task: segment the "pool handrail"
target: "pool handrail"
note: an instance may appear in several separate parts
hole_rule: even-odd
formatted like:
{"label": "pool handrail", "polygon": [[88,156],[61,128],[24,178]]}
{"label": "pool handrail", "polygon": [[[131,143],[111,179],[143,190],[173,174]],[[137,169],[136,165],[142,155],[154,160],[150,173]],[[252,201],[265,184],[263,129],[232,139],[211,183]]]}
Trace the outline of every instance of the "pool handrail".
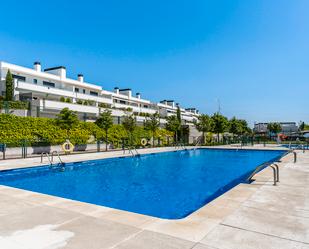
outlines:
{"label": "pool handrail", "polygon": [[49,164],[52,165],[53,163],[50,157],[50,154],[45,152],[42,152],[41,155],[41,163],[43,163],[43,159],[44,155],[48,158]]}
{"label": "pool handrail", "polygon": [[250,175],[247,179],[247,182],[251,182],[254,175],[258,173],[260,170],[265,168],[270,167],[273,169],[273,185],[276,186],[279,181],[279,169],[278,164],[274,163],[267,162],[257,167]]}
{"label": "pool handrail", "polygon": [[56,157],[57,155],[59,161],[61,165],[65,165],[65,164],[62,160],[58,151],[53,151],[51,154],[51,160],[53,163],[54,159],[54,154],[56,154]]}

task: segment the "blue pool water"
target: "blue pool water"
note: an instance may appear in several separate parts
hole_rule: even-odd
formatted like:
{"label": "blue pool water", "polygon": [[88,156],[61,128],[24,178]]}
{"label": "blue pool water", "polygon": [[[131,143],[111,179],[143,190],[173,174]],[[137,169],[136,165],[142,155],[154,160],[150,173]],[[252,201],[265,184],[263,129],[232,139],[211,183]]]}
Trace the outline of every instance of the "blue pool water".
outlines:
{"label": "blue pool water", "polygon": [[162,218],[175,219],[183,218],[239,183],[244,181],[255,168],[265,162],[277,160],[286,152],[284,151],[231,150],[209,149],[198,149],[194,150],[153,154],[133,158],[131,157],[125,158],[105,159],[66,164],[66,168],[63,172],[58,169],[53,169],[47,166],[5,171],[0,172],[0,184],[71,199],[115,208]]}

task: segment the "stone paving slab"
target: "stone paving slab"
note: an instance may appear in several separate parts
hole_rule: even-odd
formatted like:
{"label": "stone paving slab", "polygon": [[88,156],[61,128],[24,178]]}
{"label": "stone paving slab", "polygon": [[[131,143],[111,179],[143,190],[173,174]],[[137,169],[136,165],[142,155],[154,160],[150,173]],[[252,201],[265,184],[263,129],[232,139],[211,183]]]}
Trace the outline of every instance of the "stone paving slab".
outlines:
{"label": "stone paving slab", "polygon": [[222,224],[247,230],[279,237],[297,241],[309,243],[309,219],[307,218],[292,216],[272,211],[246,207],[242,205],[242,207],[223,221]]}
{"label": "stone paving slab", "polygon": [[219,225],[204,238],[200,243],[219,249],[304,249],[308,249],[309,245],[299,242],[291,241],[289,240],[254,232],[227,226],[223,225]]}
{"label": "stone paving slab", "polygon": [[114,248],[119,249],[145,249],[143,248],[152,249],[156,249],[160,248],[169,249],[191,249],[194,245],[194,243],[192,242],[177,238],[162,234],[148,231],[144,231],[140,233],[139,233],[131,238],[119,244],[119,245]]}
{"label": "stone paving slab", "polygon": [[117,245],[122,241],[128,239],[142,230],[129,226],[106,220],[98,219],[92,217],[84,216],[60,226],[56,229],[73,232],[74,236],[70,240],[65,248],[80,249],[100,249],[109,248],[113,247]]}

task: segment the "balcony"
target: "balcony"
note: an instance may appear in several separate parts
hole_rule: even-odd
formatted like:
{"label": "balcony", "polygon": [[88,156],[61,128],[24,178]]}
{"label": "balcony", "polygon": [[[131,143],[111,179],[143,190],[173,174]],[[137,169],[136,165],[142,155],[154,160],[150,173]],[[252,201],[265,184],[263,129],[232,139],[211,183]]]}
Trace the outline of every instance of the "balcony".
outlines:
{"label": "balcony", "polygon": [[16,81],[15,84],[16,89],[20,91],[24,90],[25,91],[35,92],[40,93],[60,96],[79,99],[84,100],[91,100],[96,102],[108,104],[112,104],[112,99],[99,96],[94,96],[86,94],[78,93],[71,91],[66,90],[52,87],[48,87],[25,82]]}
{"label": "balcony", "polygon": [[153,114],[157,112],[156,110],[150,108],[146,108],[135,106],[125,104],[115,103],[114,102],[114,107],[117,108],[132,108],[133,112],[146,113]]}

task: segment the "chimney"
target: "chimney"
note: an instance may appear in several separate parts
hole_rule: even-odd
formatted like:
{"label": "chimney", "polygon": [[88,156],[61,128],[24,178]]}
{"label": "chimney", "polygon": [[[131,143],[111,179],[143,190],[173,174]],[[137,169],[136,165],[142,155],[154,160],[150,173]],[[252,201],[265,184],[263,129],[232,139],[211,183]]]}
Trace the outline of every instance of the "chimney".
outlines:
{"label": "chimney", "polygon": [[60,66],[56,67],[44,69],[44,73],[45,72],[59,76],[61,78],[66,78],[66,68],[63,66]]}
{"label": "chimney", "polygon": [[141,94],[140,93],[136,93],[136,98],[140,99],[141,98]]}
{"label": "chimney", "polygon": [[167,105],[167,101],[166,100],[163,100],[159,102],[163,104],[166,105]]}
{"label": "chimney", "polygon": [[119,88],[117,87],[114,88],[114,93],[119,94]]}
{"label": "chimney", "polygon": [[125,89],[119,89],[120,94],[128,96],[130,99],[132,96],[132,90],[129,88]]}
{"label": "chimney", "polygon": [[78,81],[80,82],[84,82],[84,78],[83,74],[78,74]]}
{"label": "chimney", "polygon": [[35,70],[39,72],[41,71],[41,66],[40,62],[34,62],[34,70]]}

